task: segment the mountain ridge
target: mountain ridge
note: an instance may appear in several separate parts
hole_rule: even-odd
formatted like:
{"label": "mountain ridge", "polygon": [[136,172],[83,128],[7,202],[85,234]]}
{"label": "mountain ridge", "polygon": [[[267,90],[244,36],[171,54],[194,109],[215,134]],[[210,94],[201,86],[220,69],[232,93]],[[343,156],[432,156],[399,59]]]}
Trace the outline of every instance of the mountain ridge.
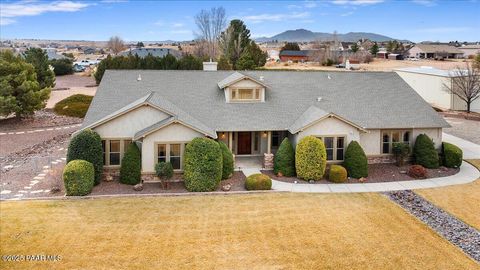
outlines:
{"label": "mountain ridge", "polygon": [[[315,32],[305,29],[298,29],[294,30],[287,30],[271,37],[262,37],[254,39],[258,42],[267,42],[277,40],[277,41],[298,42],[308,42],[317,40],[326,41],[333,40],[333,34],[324,32]],[[387,36],[369,32],[350,32],[343,34],[337,33],[337,40],[344,42],[353,42],[357,41],[362,38],[367,39],[378,42],[389,41],[396,39],[388,36]],[[407,41],[405,40],[399,40],[402,41]]]}

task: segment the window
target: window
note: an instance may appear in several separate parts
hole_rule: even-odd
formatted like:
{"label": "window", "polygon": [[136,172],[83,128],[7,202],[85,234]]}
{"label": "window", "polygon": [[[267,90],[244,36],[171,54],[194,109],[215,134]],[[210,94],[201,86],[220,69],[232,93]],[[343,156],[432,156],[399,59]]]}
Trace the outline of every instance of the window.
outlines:
{"label": "window", "polygon": [[170,144],[164,143],[159,143],[161,144],[157,144],[157,162],[170,162],[174,170],[178,170],[182,169],[183,165],[183,153],[187,143],[174,143]]}
{"label": "window", "polygon": [[409,131],[394,130],[390,131],[382,131],[382,153],[385,154],[390,154],[392,153],[392,149],[393,143],[397,143],[401,142],[410,145],[411,136],[411,132]]}
{"label": "window", "polygon": [[109,165],[120,165],[120,140],[110,140],[110,157],[109,161],[110,161]]}
{"label": "window", "polygon": [[231,89],[231,100],[236,101],[259,101],[261,98],[260,91],[261,90],[257,88],[253,89]]}
{"label": "window", "polygon": [[278,147],[280,143],[280,132],[273,131],[271,137],[272,135],[271,141],[272,139],[271,146],[274,147]]}
{"label": "window", "polygon": [[157,161],[158,163],[161,162],[166,162],[166,145],[164,144],[158,144],[158,157]]}
{"label": "window", "polygon": [[345,137],[343,136],[327,136],[323,137],[317,137],[323,141],[326,149],[327,159],[327,161],[340,161],[344,160],[345,142]]}
{"label": "window", "polygon": [[170,161],[172,165],[173,169],[180,169],[181,167],[181,161],[180,163],[181,157],[180,144],[171,144],[170,147]]}

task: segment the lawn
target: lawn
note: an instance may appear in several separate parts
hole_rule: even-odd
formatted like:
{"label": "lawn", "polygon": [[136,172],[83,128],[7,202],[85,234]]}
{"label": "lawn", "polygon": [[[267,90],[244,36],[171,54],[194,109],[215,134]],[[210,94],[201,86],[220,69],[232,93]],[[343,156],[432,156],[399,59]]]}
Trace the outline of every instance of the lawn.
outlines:
{"label": "lawn", "polygon": [[45,254],[62,256],[61,262],[21,263],[2,262],[3,267],[10,269],[30,268],[67,269],[472,269],[478,267],[477,263],[382,195],[376,194],[274,194],[123,198],[110,198],[86,200],[26,201],[0,203],[1,222],[0,226],[1,254]]}
{"label": "lawn", "polygon": [[[464,221],[466,223],[480,230],[480,178],[474,182],[463,185],[450,186],[439,188],[418,190],[414,191],[419,194],[431,202],[440,207]],[[480,160],[469,160],[470,163],[480,169]]]}

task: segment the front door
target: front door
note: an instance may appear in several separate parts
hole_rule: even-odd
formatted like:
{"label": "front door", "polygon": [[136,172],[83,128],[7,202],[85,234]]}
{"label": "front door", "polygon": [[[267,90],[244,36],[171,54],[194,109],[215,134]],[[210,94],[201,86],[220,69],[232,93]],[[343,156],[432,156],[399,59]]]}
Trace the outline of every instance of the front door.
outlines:
{"label": "front door", "polygon": [[238,132],[238,141],[237,154],[240,155],[251,154],[251,132]]}

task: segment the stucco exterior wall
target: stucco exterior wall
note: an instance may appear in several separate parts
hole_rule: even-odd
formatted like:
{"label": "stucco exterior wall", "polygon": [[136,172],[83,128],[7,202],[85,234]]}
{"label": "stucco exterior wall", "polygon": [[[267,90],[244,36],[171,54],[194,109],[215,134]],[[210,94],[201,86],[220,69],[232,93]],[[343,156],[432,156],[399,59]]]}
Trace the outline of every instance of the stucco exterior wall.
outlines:
{"label": "stucco exterior wall", "polygon": [[145,105],[116,118],[99,126],[93,129],[103,138],[132,138],[136,132],[140,131],[144,128],[164,119],[169,116],[165,113],[160,111],[150,106]]}
{"label": "stucco exterior wall", "polygon": [[381,131],[379,130],[368,130],[368,132],[367,133],[363,132],[360,133],[360,140],[359,142],[367,156],[372,155],[379,155],[381,152]]}
{"label": "stucco exterior wall", "polygon": [[421,134],[425,134],[430,137],[433,141],[436,149],[440,149],[442,141],[442,129],[440,128],[431,128],[427,129],[413,129],[412,148],[417,136]]}
{"label": "stucco exterior wall", "polygon": [[143,139],[142,146],[142,173],[153,173],[156,161],[155,152],[156,143],[175,143],[188,142],[197,137],[204,137],[204,135],[190,128],[178,123],[173,123],[147,136]]}

